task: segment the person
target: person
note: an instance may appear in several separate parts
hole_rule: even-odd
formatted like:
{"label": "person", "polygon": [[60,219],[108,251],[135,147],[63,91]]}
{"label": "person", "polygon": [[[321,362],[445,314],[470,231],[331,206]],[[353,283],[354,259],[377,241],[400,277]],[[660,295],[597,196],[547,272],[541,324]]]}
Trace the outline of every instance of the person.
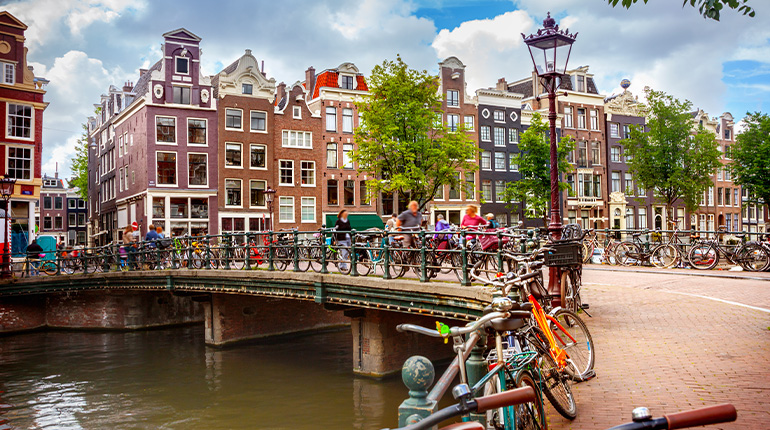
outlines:
{"label": "person", "polygon": [[496,229],[500,227],[498,222],[496,221],[493,213],[488,213],[485,217],[487,221],[487,227],[490,229]]}
{"label": "person", "polygon": [[27,258],[29,262],[29,274],[32,276],[36,276],[39,272],[40,261],[41,257],[40,256],[44,251],[42,247],[38,244],[35,238],[27,247],[26,254],[27,252]]}
{"label": "person", "polygon": [[155,247],[155,242],[159,237],[154,225],[150,224],[148,227],[148,230],[145,236],[144,240],[148,242],[148,247],[153,248]]}
{"label": "person", "polygon": [[[437,217],[437,221],[435,227],[435,231],[443,231],[451,229],[451,224],[444,220],[444,216],[440,213]],[[433,237],[439,241],[439,248],[446,248],[446,242],[449,238],[449,234],[437,234]]]}
{"label": "person", "polygon": [[165,238],[165,236],[163,232],[163,227],[160,225],[159,224],[156,228],[156,232],[158,236],[158,238]]}
{"label": "person", "polygon": [[135,228],[138,229],[138,225],[135,221],[133,224],[125,227],[122,237],[124,248],[128,258],[129,268],[133,269],[135,265],[134,263],[136,247],[137,237],[134,231]]}
{"label": "person", "polygon": [[350,222],[348,219],[348,212],[344,209],[338,213],[334,229],[338,232],[335,235],[336,242],[339,247],[340,259],[339,267],[341,271],[347,271],[347,262],[349,254],[349,248],[351,245],[351,237],[349,233],[352,229]]}
{"label": "person", "polygon": [[[397,228],[402,231],[416,231],[420,228],[422,217],[421,213],[418,211],[419,205],[417,201],[411,201],[408,206],[408,209],[401,213],[397,218]],[[404,234],[404,245],[407,247],[411,246],[412,240],[412,234]]]}
{"label": "person", "polygon": [[[395,231],[397,228],[398,214],[394,213],[393,213],[390,218],[387,222],[385,226],[385,230],[389,232]],[[395,239],[395,235],[388,235],[388,242],[391,246]]]}
{"label": "person", "polygon": [[477,215],[477,210],[475,206],[469,205],[466,209],[466,213],[461,222],[460,228],[466,228],[477,229],[480,227],[486,226],[488,224],[485,219]]}

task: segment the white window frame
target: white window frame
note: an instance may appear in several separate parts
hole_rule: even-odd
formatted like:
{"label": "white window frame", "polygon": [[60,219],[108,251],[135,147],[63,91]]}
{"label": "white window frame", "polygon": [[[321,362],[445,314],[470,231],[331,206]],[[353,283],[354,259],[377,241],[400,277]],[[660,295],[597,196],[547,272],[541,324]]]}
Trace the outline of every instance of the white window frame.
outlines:
{"label": "white window frame", "polygon": [[[155,144],[157,145],[178,146],[178,135],[177,118],[173,116],[163,115],[155,115],[154,119],[154,124],[155,124],[153,132],[154,132],[154,136]],[[158,118],[162,118],[173,119],[174,123],[174,142],[163,142],[157,140],[157,136]]]}
{"label": "white window frame", "polygon": [[598,131],[600,128],[599,122],[598,109],[591,109],[589,115],[589,119],[591,130],[596,131]]}
{"label": "white window frame", "polygon": [[9,169],[9,149],[13,147],[14,148],[27,149],[30,151],[30,161],[29,178],[27,179],[17,178],[17,183],[20,182],[24,183],[33,181],[35,178],[34,172],[35,170],[35,152],[34,148],[26,145],[16,145],[6,144],[5,155],[5,171],[7,176]]}
{"label": "white window frame", "polygon": [[[325,131],[330,132],[337,132],[337,108],[333,106],[327,106],[324,111],[324,117]],[[330,121],[333,116],[333,120],[331,123]]]}
{"label": "white window frame", "polygon": [[[225,130],[243,131],[244,117],[244,110],[240,108],[229,107],[225,107],[225,117],[224,122],[225,126]],[[227,125],[227,118],[228,114],[226,113],[229,111],[240,111],[241,115],[240,126],[239,128],[229,127]]]}
{"label": "white window frame", "polygon": [[[188,186],[191,188],[207,188],[209,183],[208,160],[208,153],[200,152],[187,152],[187,166]],[[203,185],[194,185],[190,184],[190,171],[189,173],[190,165],[190,155],[202,155],[206,157],[206,183]]]}
{"label": "white window frame", "polygon": [[[355,129],[354,120],[355,115],[353,108],[342,108],[342,133],[353,133]],[[350,128],[347,130],[346,123],[346,118],[349,118]],[[349,112],[349,116],[345,114]]]}
{"label": "white window frame", "polygon": [[[507,186],[504,180],[496,180],[493,182],[494,192],[494,198],[495,202],[500,203],[505,203],[504,196],[505,191],[507,187]],[[502,193],[499,193],[498,186],[499,183],[502,183]]]}
{"label": "white window frame", "polygon": [[[35,128],[36,124],[35,111],[35,106],[22,103],[18,103],[6,102],[6,117],[5,128],[4,132],[7,139],[21,140],[26,141],[33,141],[35,138]],[[8,129],[10,122],[10,110],[9,105],[17,105],[29,107],[31,109],[30,128],[30,137],[18,137],[9,135]]]}
{"label": "white window frame", "polygon": [[[300,206],[300,213],[301,223],[316,223],[316,197],[301,197],[300,200],[301,205]],[[306,205],[306,201],[312,201],[312,212],[313,216],[312,220],[307,220],[303,219],[303,209],[311,206],[307,204]]]}
{"label": "white window frame", "polygon": [[[179,154],[175,151],[169,151],[155,150],[156,159],[155,168],[155,186],[157,187],[161,186],[166,187],[179,187],[179,170],[178,166],[179,162]],[[175,184],[162,184],[159,182],[158,169],[158,153],[169,153],[175,155]]]}
{"label": "white window frame", "polygon": [[[308,188],[315,188],[317,183],[316,165],[315,161],[307,160],[300,160],[300,183],[301,187]],[[312,176],[313,184],[302,184],[302,175],[305,170],[309,170],[312,172]],[[304,169],[303,166],[304,163],[309,163],[312,165],[312,169]]]}
{"label": "white window frame", "polygon": [[267,188],[267,180],[251,179],[249,181],[249,208],[262,209],[266,209],[267,207],[267,199],[265,199],[265,205],[263,206],[256,206],[252,205],[251,193],[252,185],[253,182],[262,182],[265,187],[265,191]]}
{"label": "white window frame", "polygon": [[122,167],[118,169],[119,183],[119,191],[122,192],[123,190],[123,184],[124,178],[123,173],[123,169]]}
{"label": "white window frame", "polygon": [[293,119],[302,119],[302,115],[301,106],[293,106],[292,109],[292,115]]}
{"label": "white window frame", "polygon": [[[460,94],[459,90],[449,89],[447,90],[446,103],[447,107],[459,107],[460,105],[459,92]],[[457,96],[453,98],[451,97],[450,97],[450,93],[453,93]]]}
{"label": "white window frame", "polygon": [[68,221],[67,226],[70,227],[77,227],[77,214],[73,212],[72,212],[68,214]]}
{"label": "white window frame", "polygon": [[[506,142],[506,137],[505,128],[503,127],[493,127],[493,138],[494,146],[497,147],[505,147],[507,143]],[[498,132],[502,133],[499,140],[498,139]]]}
{"label": "white window frame", "polygon": [[515,145],[519,144],[519,136],[518,129],[514,128],[509,128],[508,131],[508,144]]}
{"label": "white window frame", "polygon": [[[303,149],[308,149],[312,150],[313,148],[312,132],[308,131],[298,130],[282,130],[282,147],[286,148]],[[309,141],[310,146],[290,145],[292,133],[296,133],[298,138],[301,134],[303,137],[303,141]],[[297,140],[295,137],[295,141]]]}
{"label": "white window frame", "polygon": [[615,138],[620,138],[620,124],[618,123],[613,122],[611,123],[610,124],[610,137]]}
{"label": "white window frame", "polygon": [[[249,123],[250,121],[249,128],[250,132],[257,133],[266,134],[269,126],[268,123],[268,116],[266,111],[258,110],[250,110]],[[253,121],[252,114],[256,112],[257,112],[265,114],[265,127],[263,130],[255,129],[253,128],[252,123]]]}
{"label": "white window frame", "polygon": [[506,111],[497,109],[493,111],[493,118],[494,122],[499,123],[505,123],[505,112]]}
{"label": "white window frame", "polygon": [[[191,58],[184,57],[180,56],[175,56],[174,59],[174,74],[183,75],[190,75],[191,73],[191,62],[192,64]],[[178,69],[178,64],[177,66],[178,59],[183,59],[187,61],[187,72],[179,72]]]}
{"label": "white window frame", "polygon": [[[223,183],[224,187],[224,206],[227,208],[243,208],[244,193],[243,192],[243,180],[240,178],[225,178]],[[241,197],[240,201],[240,205],[233,205],[227,204],[227,181],[237,181],[240,185]]]}
{"label": "white window frame", "polygon": [[573,109],[571,106],[565,106],[564,109],[563,118],[564,128],[574,128],[574,124]]}
{"label": "white window frame", "polygon": [[[175,83],[172,87],[172,104],[184,106],[192,106],[193,94],[192,86],[188,84],[187,85],[178,83]],[[174,88],[178,88],[182,89],[187,88],[189,91],[189,103],[184,103],[183,101],[177,102],[173,100],[174,98]]]}
{"label": "white window frame", "polygon": [[341,169],[354,169],[354,162],[350,154],[351,154],[354,149],[354,145],[351,143],[343,143],[341,151],[342,158]]}
{"label": "white window frame", "polygon": [[[492,171],[493,161],[492,162],[493,157],[492,152],[487,150],[482,150],[480,156],[480,168],[483,170],[488,171]],[[484,157],[485,153],[488,157],[489,163],[487,167],[484,167]]]}
{"label": "white window frame", "polygon": [[[263,144],[250,144],[249,147],[249,169],[252,170],[267,170],[267,146]],[[253,167],[251,164],[251,152],[253,147],[261,147],[264,149],[265,153],[265,166],[263,167]]]}
{"label": "white window frame", "polygon": [[447,114],[447,129],[453,132],[457,132],[460,122],[460,115],[458,114]]}
{"label": "white window frame", "polygon": [[[295,200],[295,196],[278,196],[278,203],[277,207],[278,217],[278,223],[295,223],[295,205],[294,207]],[[281,207],[291,207],[291,219],[281,219]],[[283,199],[291,201],[290,206],[287,204],[282,204]]]}
{"label": "white window frame", "polygon": [[[2,65],[2,79],[1,83],[7,85],[14,85],[16,80],[16,64],[9,62],[0,62],[0,65]],[[12,71],[11,83],[6,80],[6,68],[10,67]]]}
{"label": "white window frame", "polygon": [[465,128],[465,131],[474,131],[475,129],[475,117],[472,115],[464,115],[463,119],[463,123]]}
{"label": "white window frame", "polygon": [[[225,142],[225,152],[224,163],[225,161],[224,167],[227,169],[242,169],[244,168],[243,159],[243,145],[242,143],[234,142]],[[240,165],[238,166],[228,166],[227,163],[227,157],[228,145],[238,145],[240,148]]]}
{"label": "white window frame", "polygon": [[[492,127],[484,125],[480,127],[480,140],[484,142],[491,142],[492,138]],[[484,135],[484,130],[488,130],[487,136],[485,139]]]}
{"label": "white window frame", "polygon": [[[507,163],[506,156],[506,152],[502,151],[494,151],[493,161],[493,165],[494,171],[502,172],[507,171],[506,165]],[[502,161],[502,167],[498,168],[498,160],[501,159]],[[502,155],[500,156],[502,157],[498,157],[498,154]]]}
{"label": "white window frame", "polygon": [[[278,159],[278,174],[279,186],[289,186],[293,187],[294,185],[295,173],[295,169],[294,160],[288,159]],[[286,183],[282,182],[282,175],[281,170],[283,169],[281,165],[284,161],[285,162],[291,163],[291,183]]]}
{"label": "white window frame", "polygon": [[[191,146],[202,147],[208,147],[208,131],[209,133],[208,120],[204,118],[187,117],[187,124],[187,144]],[[205,139],[205,143],[201,144],[202,143],[194,143],[190,142],[189,137],[189,132],[190,120],[203,121],[206,127],[204,135]]]}

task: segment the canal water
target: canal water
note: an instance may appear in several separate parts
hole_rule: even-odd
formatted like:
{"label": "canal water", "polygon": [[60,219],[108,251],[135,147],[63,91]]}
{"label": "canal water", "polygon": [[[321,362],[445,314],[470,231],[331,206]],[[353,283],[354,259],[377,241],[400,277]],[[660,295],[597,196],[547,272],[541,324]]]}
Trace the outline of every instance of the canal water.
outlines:
{"label": "canal water", "polygon": [[339,331],[242,345],[224,349],[206,348],[203,342],[204,334],[201,326],[133,332],[40,332],[0,337],[0,430],[18,429],[377,429],[396,426],[398,405],[408,394],[399,377],[377,380],[355,377],[352,372],[352,342],[350,330]]}

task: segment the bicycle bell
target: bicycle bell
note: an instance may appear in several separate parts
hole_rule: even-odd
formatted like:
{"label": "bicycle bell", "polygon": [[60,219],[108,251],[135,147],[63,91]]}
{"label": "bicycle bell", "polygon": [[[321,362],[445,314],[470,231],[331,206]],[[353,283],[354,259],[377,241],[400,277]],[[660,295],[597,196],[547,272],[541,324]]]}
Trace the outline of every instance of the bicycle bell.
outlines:
{"label": "bicycle bell", "polygon": [[492,301],[491,305],[494,310],[500,312],[505,312],[509,310],[513,307],[513,302],[510,298],[506,297],[495,297]]}
{"label": "bicycle bell", "polygon": [[652,417],[651,413],[649,409],[645,407],[638,407],[632,410],[632,420],[635,422],[640,422],[650,420]]}

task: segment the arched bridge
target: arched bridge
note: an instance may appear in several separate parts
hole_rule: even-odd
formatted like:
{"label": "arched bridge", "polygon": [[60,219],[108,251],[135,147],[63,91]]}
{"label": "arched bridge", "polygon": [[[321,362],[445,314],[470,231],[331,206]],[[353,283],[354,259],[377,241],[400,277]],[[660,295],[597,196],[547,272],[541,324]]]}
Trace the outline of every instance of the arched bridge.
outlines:
{"label": "arched bridge", "polygon": [[443,343],[395,332],[395,326],[405,321],[433,325],[436,319],[468,320],[480,315],[484,306],[492,299],[488,288],[445,282],[424,283],[406,279],[387,280],[379,277],[362,277],[304,272],[253,270],[205,270],[173,269],[160,271],[136,271],[21,278],[0,282],[0,333],[44,327],[127,329],[205,321],[206,344],[218,346],[240,340],[326,328],[350,324],[353,332],[354,372],[378,376],[399,370],[404,359],[414,353],[452,353]]}

